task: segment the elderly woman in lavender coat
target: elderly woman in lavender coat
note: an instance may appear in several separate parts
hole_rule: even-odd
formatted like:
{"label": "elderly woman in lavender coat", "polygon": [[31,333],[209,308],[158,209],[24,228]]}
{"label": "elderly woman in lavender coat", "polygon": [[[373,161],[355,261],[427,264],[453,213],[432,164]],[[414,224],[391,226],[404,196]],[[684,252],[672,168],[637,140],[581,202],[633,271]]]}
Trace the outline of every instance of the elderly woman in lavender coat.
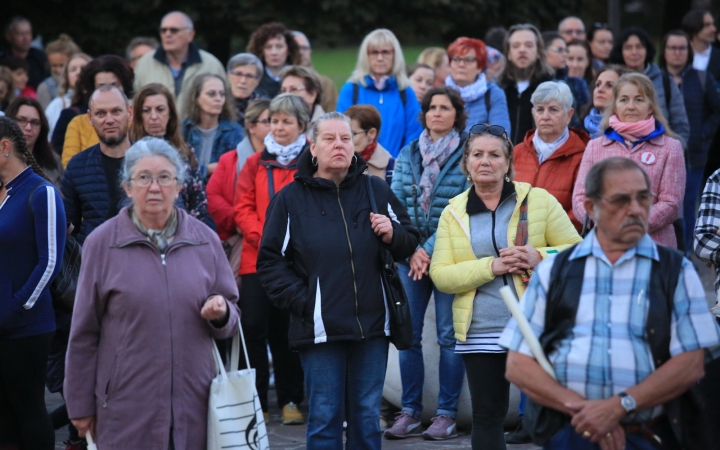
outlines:
{"label": "elderly woman in lavender coat", "polygon": [[137,448],[162,450],[175,449],[201,450],[206,448],[207,408],[210,384],[216,370],[212,352],[212,338],[227,338],[238,332],[237,286],[218,237],[205,225],[173,205],[182,185],[183,167],[176,151],[162,139],[146,138],[133,145],[126,154],[122,176],[123,187],[133,203],[92,232],[85,242],[68,350],[64,390],[69,416],[83,437],[89,430],[101,450]]}

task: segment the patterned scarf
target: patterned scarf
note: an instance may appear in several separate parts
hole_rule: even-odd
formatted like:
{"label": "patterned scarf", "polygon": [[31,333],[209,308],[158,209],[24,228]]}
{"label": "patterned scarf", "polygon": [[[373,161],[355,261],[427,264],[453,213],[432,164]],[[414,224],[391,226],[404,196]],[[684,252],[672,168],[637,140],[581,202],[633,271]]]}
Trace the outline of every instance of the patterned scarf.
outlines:
{"label": "patterned scarf", "polygon": [[[520,207],[520,215],[515,238],[514,243],[515,246],[523,246],[527,245],[528,237],[528,203],[529,191],[523,200]],[[533,273],[527,270],[523,270],[520,274],[524,286],[527,287],[532,274]]]}
{"label": "patterned scarf", "polygon": [[360,152],[360,156],[364,159],[363,160],[367,162],[371,158],[374,153],[376,149],[378,144],[377,141],[373,141],[373,142],[366,146],[365,149]]}
{"label": "patterned scarf", "polygon": [[286,146],[277,143],[274,139],[271,133],[268,133],[264,140],[265,147],[270,154],[275,155],[278,162],[286,167],[291,162],[298,157],[307,142],[304,134],[301,134],[296,141]]}
{"label": "patterned scarf", "polygon": [[458,147],[460,140],[460,134],[454,129],[447,135],[435,142],[434,143],[428,129],[424,129],[419,138],[419,147],[422,159],[423,172],[419,184],[422,189],[422,193],[419,199],[421,206],[428,216],[430,205],[433,188],[440,173],[441,167]]}
{"label": "patterned scarf", "polygon": [[590,135],[592,139],[602,136],[602,130],[600,130],[600,123],[604,114],[598,112],[596,108],[593,107],[588,114],[584,120],[584,125],[586,129]]}
{"label": "patterned scarf", "polygon": [[165,254],[169,246],[169,241],[175,234],[177,230],[177,212],[175,207],[173,205],[170,216],[163,230],[148,230],[141,222],[133,207],[129,207],[132,220],[135,225],[142,234],[146,236],[148,241],[152,244],[163,254]]}
{"label": "patterned scarf", "polygon": [[487,90],[488,86],[485,73],[481,73],[478,77],[475,82],[467,86],[463,87],[458,86],[453,80],[451,75],[447,75],[445,82],[446,85],[458,91],[466,104],[477,100],[483,96]]}

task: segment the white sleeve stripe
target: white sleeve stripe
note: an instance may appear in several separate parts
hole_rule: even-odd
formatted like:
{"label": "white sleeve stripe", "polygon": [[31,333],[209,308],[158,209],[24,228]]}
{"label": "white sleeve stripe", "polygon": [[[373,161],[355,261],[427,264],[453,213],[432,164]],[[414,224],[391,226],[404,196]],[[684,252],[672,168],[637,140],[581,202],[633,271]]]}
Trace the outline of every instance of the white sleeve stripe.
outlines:
{"label": "white sleeve stripe", "polygon": [[57,243],[56,209],[54,188],[51,186],[46,186],[46,191],[48,215],[47,226],[48,250],[48,264],[38,284],[28,300],[22,307],[27,310],[32,308],[45,288],[48,284],[57,264]]}
{"label": "white sleeve stripe", "polygon": [[290,238],[290,215],[288,214],[286,233],[283,244],[281,252],[284,258],[285,254]]}
{"label": "white sleeve stripe", "polygon": [[394,212],[390,203],[388,203],[388,210],[391,220],[395,221],[396,223],[400,224],[399,220]]}

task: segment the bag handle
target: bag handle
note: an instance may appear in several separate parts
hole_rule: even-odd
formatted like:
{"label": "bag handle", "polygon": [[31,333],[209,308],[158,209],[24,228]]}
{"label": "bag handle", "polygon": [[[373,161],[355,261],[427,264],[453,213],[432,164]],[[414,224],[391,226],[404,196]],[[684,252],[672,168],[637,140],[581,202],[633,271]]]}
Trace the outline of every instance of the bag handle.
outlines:
{"label": "bag handle", "polygon": [[[233,337],[230,364],[231,371],[235,371],[239,364],[239,352],[240,342],[242,342],[242,346],[244,353],[247,368],[251,368],[250,364],[245,341],[240,321],[238,318],[238,333]],[[222,362],[221,355],[214,339],[212,341],[214,358],[216,367],[216,374],[222,376],[223,380],[228,378],[226,369]]]}
{"label": "bag handle", "polygon": [[366,174],[364,175],[367,189],[372,211],[374,214],[378,214],[378,209],[374,193],[374,189],[372,185],[371,175]]}

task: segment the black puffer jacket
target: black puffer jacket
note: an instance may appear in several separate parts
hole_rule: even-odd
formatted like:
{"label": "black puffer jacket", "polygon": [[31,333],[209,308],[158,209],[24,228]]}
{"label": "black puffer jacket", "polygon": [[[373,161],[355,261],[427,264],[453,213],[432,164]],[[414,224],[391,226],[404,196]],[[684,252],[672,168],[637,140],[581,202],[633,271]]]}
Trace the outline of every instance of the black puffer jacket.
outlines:
{"label": "black puffer jacket", "polygon": [[[291,347],[343,340],[356,340],[389,335],[388,320],[380,274],[380,249],[382,244],[371,228],[370,217],[371,208],[363,173],[367,165],[360,157],[349,169],[349,173],[339,186],[329,180],[313,177],[314,169],[309,152],[305,151],[299,158],[295,180],[280,191],[269,205],[257,262],[258,275],[267,294],[277,307],[290,310],[289,338]],[[412,227],[408,214],[383,179],[370,177],[373,183],[376,200],[381,213],[391,218],[393,226],[393,240],[389,248],[397,261],[411,256],[418,244],[418,232]]]}

